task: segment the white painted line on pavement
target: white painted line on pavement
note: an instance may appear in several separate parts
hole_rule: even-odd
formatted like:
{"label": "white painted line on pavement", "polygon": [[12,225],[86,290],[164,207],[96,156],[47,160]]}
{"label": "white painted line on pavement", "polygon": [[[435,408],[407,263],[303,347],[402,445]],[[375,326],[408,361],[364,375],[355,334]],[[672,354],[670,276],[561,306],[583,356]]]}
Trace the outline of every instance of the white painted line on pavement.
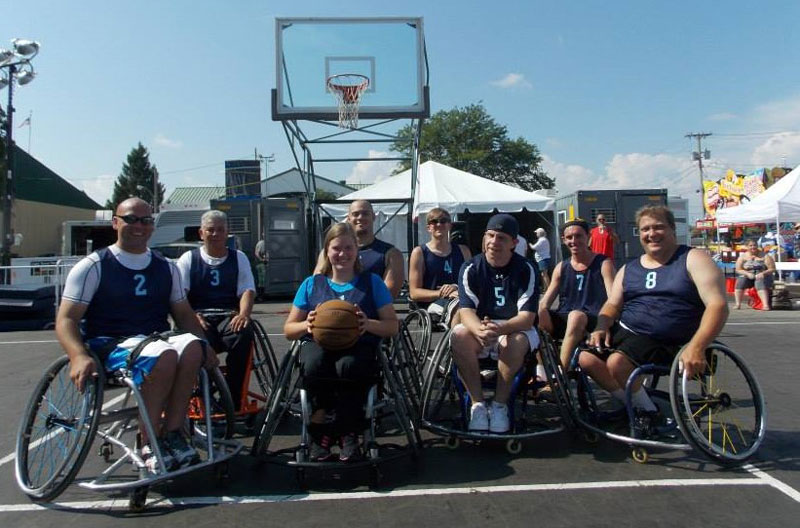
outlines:
{"label": "white painted line on pavement", "polygon": [[33,341],[18,341],[4,342],[0,342],[0,345],[6,345],[27,344],[31,344],[52,343],[56,343],[59,341],[55,340],[37,340]]}
{"label": "white painted line on pavement", "polygon": [[800,502],[800,492],[799,492],[790,486],[763,471],[752,464],[747,464],[742,467],[752,474],[763,480],[767,483],[785,494],[797,502]]}
{"label": "white painted line on pavement", "polygon": [[797,325],[799,321],[760,321],[758,322],[727,322],[725,326],[746,326],[769,325]]}
{"label": "white painted line on pavement", "polygon": [[[113,398],[103,405],[102,409],[104,410],[113,405],[121,401],[125,398],[126,394],[124,393]],[[57,434],[61,434],[62,429],[58,429],[56,433],[47,435],[40,439],[35,441],[31,444],[31,448],[35,448],[44,441],[48,440]],[[0,466],[5,464],[14,460],[16,453],[14,452],[0,459]]]}
{"label": "white painted line on pavement", "polygon": [[[716,479],[672,479],[542,484],[444,488],[435,488],[396,490],[384,492],[318,493],[310,494],[288,494],[276,495],[158,498],[148,501],[147,508],[183,506],[237,504],[257,504],[295,502],[380,499],[429,496],[434,495],[461,495],[483,493],[495,493],[553,491],[605,490],[609,488],[647,488],[670,487],[719,486],[772,486],[773,484],[760,478],[720,478]],[[49,510],[112,510],[128,508],[127,500],[114,499],[108,500],[37,504],[16,504],[0,505],[0,513]]]}

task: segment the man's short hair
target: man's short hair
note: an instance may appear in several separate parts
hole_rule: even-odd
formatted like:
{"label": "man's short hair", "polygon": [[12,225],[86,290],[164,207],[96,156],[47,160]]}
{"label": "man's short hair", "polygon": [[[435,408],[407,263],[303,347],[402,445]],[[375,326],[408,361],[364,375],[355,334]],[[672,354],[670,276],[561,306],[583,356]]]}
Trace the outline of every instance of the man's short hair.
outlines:
{"label": "man's short hair", "polygon": [[519,225],[516,219],[512,215],[504,213],[496,214],[489,219],[486,228],[486,232],[491,230],[495,231],[502,232],[511,236],[511,238],[516,239],[519,233]]}
{"label": "man's short hair", "polygon": [[648,217],[660,219],[666,222],[674,232],[676,230],[676,226],[674,214],[672,212],[666,205],[646,205],[637,210],[635,217],[637,228],[642,217]]}
{"label": "man's short hair", "polygon": [[211,210],[204,213],[201,217],[201,226],[207,223],[211,223],[220,222],[227,226],[227,215],[225,212],[217,210]]}
{"label": "man's short hair", "polygon": [[590,227],[588,223],[582,219],[578,218],[567,222],[562,226],[561,231],[561,235],[564,236],[565,231],[570,227],[576,226],[582,228],[588,236],[590,232]]}
{"label": "man's short hair", "polygon": [[363,203],[367,205],[369,210],[374,214],[374,209],[370,201],[369,201],[365,199],[355,199],[348,207],[348,215],[349,215],[354,205],[359,203]]}

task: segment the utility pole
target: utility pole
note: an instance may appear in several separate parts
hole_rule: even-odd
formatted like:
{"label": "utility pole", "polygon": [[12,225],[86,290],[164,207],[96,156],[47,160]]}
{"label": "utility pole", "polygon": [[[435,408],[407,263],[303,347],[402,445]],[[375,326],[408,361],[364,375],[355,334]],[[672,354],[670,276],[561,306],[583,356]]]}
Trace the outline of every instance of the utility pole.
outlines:
{"label": "utility pole", "polygon": [[155,215],[159,212],[158,187],[158,176],[159,176],[157,168],[153,167],[153,191],[152,195],[153,203],[153,211]]}
{"label": "utility pole", "polygon": [[703,151],[702,146],[702,139],[703,139],[712,135],[712,133],[690,133],[685,135],[688,139],[697,139],[697,151],[692,152],[693,160],[698,162],[700,181],[699,193],[703,194],[703,183],[704,179],[703,168],[703,159],[710,159],[710,151],[708,150]]}

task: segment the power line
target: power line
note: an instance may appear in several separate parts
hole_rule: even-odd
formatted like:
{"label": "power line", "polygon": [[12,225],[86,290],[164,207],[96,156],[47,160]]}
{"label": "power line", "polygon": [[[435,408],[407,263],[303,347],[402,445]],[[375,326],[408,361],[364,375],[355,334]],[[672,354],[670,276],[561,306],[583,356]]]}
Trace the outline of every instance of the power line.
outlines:
{"label": "power line", "polygon": [[686,138],[695,139],[697,140],[697,151],[693,152],[693,159],[698,162],[698,166],[700,179],[700,183],[699,192],[702,197],[703,191],[703,182],[704,178],[703,171],[703,158],[710,159],[710,150],[702,150],[702,139],[703,139],[712,135],[712,133],[690,133],[685,135]]}

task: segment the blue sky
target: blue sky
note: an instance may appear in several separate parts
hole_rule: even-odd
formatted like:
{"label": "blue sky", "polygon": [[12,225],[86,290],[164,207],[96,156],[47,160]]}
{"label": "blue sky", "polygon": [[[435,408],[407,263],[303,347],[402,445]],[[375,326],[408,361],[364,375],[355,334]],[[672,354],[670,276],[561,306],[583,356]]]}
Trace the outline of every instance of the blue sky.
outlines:
{"label": "blue sky", "polygon": [[[545,166],[562,193],[582,188],[668,187],[672,193],[691,197],[694,212],[699,208],[697,168],[689,158],[695,145],[683,136],[690,132],[713,132],[703,145],[713,153],[707,167],[711,176],[721,176],[728,167],[744,173],[761,166],[800,165],[800,46],[792,24],[800,18],[800,2],[595,1],[577,2],[437,0],[396,2],[269,1],[104,1],[61,2],[0,0],[0,48],[15,36],[40,40],[43,49],[34,61],[38,79],[14,92],[17,124],[32,112],[31,153],[101,203],[107,198],[128,152],[140,141],[149,149],[168,191],[177,186],[223,184],[223,160],[275,153],[271,174],[294,166],[281,125],[270,119],[269,92],[274,86],[274,17],[279,16],[423,16],[431,78],[431,99],[433,112],[482,101],[489,113],[515,137],[521,136],[538,145],[545,158]],[[387,162],[318,167],[322,176],[365,182],[388,175]],[[18,145],[28,148],[28,129],[14,129]],[[365,149],[361,154],[382,157],[381,148]],[[5,108],[7,91],[1,91],[0,102]]]}

